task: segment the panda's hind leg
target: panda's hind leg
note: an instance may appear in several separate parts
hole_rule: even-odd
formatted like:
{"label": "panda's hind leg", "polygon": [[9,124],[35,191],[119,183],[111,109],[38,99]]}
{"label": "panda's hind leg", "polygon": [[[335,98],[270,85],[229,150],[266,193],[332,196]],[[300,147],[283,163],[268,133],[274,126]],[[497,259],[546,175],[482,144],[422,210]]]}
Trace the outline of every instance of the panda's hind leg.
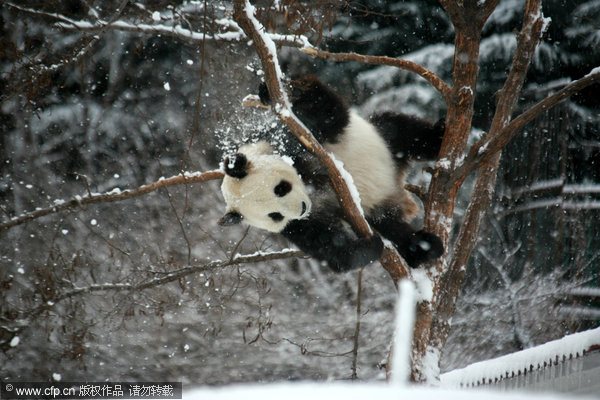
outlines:
{"label": "panda's hind leg", "polygon": [[378,206],[371,211],[367,217],[368,222],[384,237],[394,243],[395,246],[400,254],[411,267],[417,267],[421,264],[438,258],[443,254],[444,250],[442,241],[435,234],[421,230],[416,230],[408,223],[404,219],[402,208],[396,203],[391,202],[386,204]]}

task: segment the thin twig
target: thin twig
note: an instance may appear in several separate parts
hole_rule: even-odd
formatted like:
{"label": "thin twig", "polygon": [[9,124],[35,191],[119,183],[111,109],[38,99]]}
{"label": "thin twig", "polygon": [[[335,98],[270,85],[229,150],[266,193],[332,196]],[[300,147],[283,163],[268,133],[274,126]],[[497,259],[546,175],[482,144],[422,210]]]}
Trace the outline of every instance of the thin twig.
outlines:
{"label": "thin twig", "polygon": [[414,194],[424,203],[427,199],[427,193],[426,188],[425,188],[421,186],[410,184],[405,184],[404,188],[408,191]]}
{"label": "thin twig", "polygon": [[358,270],[357,296],[356,313],[356,321],[353,344],[353,348],[352,353],[353,357],[351,369],[352,373],[351,379],[354,380],[358,379],[357,369],[358,359],[359,338],[361,322],[361,313],[362,291],[362,282],[364,267]]}
{"label": "thin twig", "polygon": [[[196,102],[196,108],[194,118],[192,134],[189,140],[188,145],[181,162],[181,170],[185,170],[185,164],[189,155],[194,139],[198,132],[201,111],[202,97],[202,93],[204,80],[206,48],[206,41],[204,40],[201,44],[201,62],[199,74],[199,84]],[[207,24],[207,5],[205,0],[204,3],[203,28],[203,35],[206,36]]]}
{"label": "thin twig", "polygon": [[93,196],[90,188],[89,181],[87,175],[84,174],[74,173],[75,176],[82,178],[85,184],[86,189],[89,197]]}
{"label": "thin twig", "polygon": [[[172,211],[177,221],[184,240],[186,242],[188,257],[187,262],[191,263],[191,243],[188,237],[183,221],[185,214],[185,209],[187,206],[187,185],[185,185],[185,195],[186,199],[182,216],[180,216],[171,194],[168,189],[165,188],[165,192]],[[142,115],[151,135],[154,149],[154,154],[161,175],[164,175],[162,163],[161,163],[159,150],[153,128],[148,117],[134,101],[135,106]],[[181,171],[181,175],[185,177],[184,171]]]}

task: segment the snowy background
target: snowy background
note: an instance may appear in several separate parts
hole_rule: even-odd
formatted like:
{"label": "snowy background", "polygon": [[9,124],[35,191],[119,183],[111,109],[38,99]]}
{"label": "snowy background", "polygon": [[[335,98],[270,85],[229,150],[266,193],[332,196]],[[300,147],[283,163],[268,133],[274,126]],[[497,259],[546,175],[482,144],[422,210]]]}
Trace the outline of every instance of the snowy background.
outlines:
{"label": "snowy background", "polygon": [[[291,381],[384,380],[394,314],[395,290],[386,272],[376,264],[365,269],[359,284],[358,272],[336,275],[312,261],[298,258],[211,268],[164,285],[133,291],[91,291],[93,285],[143,283],[190,265],[201,266],[239,254],[285,249],[287,242],[254,229],[216,227],[224,208],[217,181],[165,189],[134,199],[88,206],[49,216],[0,232],[0,380],[49,380],[59,375],[62,380],[172,380],[197,385]],[[159,0],[133,3],[117,12],[120,1],[63,1],[43,3],[26,1],[0,3],[0,199],[1,221],[78,196],[132,188],[186,171],[216,170],[223,153],[272,119],[266,111],[241,108],[241,99],[255,91],[262,76],[258,61],[244,41],[224,40],[231,4],[211,1],[207,13],[199,1],[168,2]],[[473,256],[442,361],[444,371],[525,348],[599,325],[600,205],[600,98],[597,85],[539,117],[504,152],[494,203],[482,229],[480,242]],[[298,29],[331,50],[403,57],[421,63],[451,83],[453,29],[437,1],[359,1],[319,33],[309,21]],[[401,70],[352,63],[337,64],[314,60],[291,48],[283,48],[280,56],[285,74],[316,73],[364,114],[390,109],[419,115],[434,121],[444,115],[442,97],[423,80]],[[521,101],[523,108],[600,65],[600,1],[545,0],[544,14],[553,19],[548,34],[536,54]],[[487,23],[482,44],[474,136],[488,127],[494,103],[493,94],[501,87],[515,47],[514,30],[519,28],[524,0],[504,0]],[[175,37],[170,28],[176,25],[193,28]],[[102,27],[101,21],[120,21],[122,29]],[[425,181],[428,175],[416,172],[412,181]],[[212,40],[201,41],[205,23]],[[456,217],[460,218],[465,204],[458,204]],[[469,195],[466,183],[462,202]]]}

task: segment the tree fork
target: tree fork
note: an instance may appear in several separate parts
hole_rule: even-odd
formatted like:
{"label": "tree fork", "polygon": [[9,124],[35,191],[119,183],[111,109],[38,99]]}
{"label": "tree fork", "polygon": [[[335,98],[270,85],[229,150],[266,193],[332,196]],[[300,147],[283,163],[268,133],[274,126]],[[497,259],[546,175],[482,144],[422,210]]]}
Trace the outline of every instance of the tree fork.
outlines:
{"label": "tree fork", "polygon": [[[428,275],[433,281],[433,299],[419,303],[413,339],[411,380],[419,382],[427,380],[424,370],[423,362],[429,348],[434,312],[441,297],[445,296],[440,286],[440,278],[447,269],[447,259],[451,228],[455,204],[462,181],[453,180],[453,172],[457,162],[465,152],[474,112],[474,100],[479,66],[478,61],[482,27],[489,14],[478,15],[473,8],[461,7],[451,2],[442,2],[452,19],[456,29],[453,84],[451,91],[446,120],[446,128],[437,162],[430,185],[425,210],[425,229],[438,235],[444,243],[446,254],[438,260],[432,263]],[[471,15],[470,19],[464,16]]]}
{"label": "tree fork", "polygon": [[[449,320],[455,309],[456,300],[460,292],[466,271],[466,265],[475,246],[482,220],[488,209],[493,195],[501,153],[499,151],[493,154],[478,171],[478,178],[462,224],[448,268],[440,280],[440,291],[444,294],[436,306],[429,342],[430,346],[435,346],[441,349],[445,344],[450,328]],[[544,33],[545,27],[545,21],[541,11],[541,0],[527,0],[524,12],[523,25],[518,37],[517,46],[506,81],[500,92],[496,110],[491,123],[489,135],[494,138],[509,123],[520,94],[524,81],[536,48]]]}

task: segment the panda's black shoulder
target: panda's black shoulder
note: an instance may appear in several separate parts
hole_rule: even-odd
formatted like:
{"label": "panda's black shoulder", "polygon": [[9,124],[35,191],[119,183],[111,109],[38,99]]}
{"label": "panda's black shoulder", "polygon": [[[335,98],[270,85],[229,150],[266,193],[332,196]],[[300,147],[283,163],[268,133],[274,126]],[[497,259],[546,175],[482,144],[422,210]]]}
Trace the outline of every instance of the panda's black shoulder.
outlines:
{"label": "panda's black shoulder", "polygon": [[307,126],[321,143],[327,142],[332,143],[338,142],[345,129],[348,125],[350,120],[349,109],[344,99],[337,93],[322,82],[315,76],[310,75],[292,80],[290,84],[291,88],[290,96],[293,106],[293,111]]}
{"label": "panda's black shoulder", "polygon": [[[320,143],[337,143],[350,121],[349,109],[344,99],[315,76],[310,75],[292,79],[286,83],[287,92],[292,105],[292,111],[309,129]],[[263,104],[267,105],[271,104],[271,97],[265,82],[259,84],[259,96]]]}

